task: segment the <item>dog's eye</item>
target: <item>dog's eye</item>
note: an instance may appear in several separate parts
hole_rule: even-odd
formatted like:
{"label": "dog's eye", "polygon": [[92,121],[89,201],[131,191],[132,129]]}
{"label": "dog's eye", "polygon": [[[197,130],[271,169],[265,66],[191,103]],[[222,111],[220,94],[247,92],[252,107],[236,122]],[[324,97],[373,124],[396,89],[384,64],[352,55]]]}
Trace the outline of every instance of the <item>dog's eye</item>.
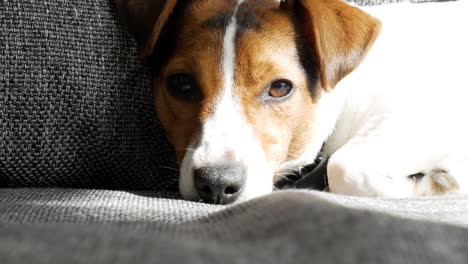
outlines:
{"label": "dog's eye", "polygon": [[291,94],[292,90],[293,90],[293,86],[291,82],[287,80],[279,80],[271,83],[271,84],[268,91],[268,96],[272,98],[278,99],[286,97]]}
{"label": "dog's eye", "polygon": [[167,78],[166,83],[169,93],[174,97],[178,99],[188,101],[192,101],[198,99],[200,95],[200,92],[194,79],[191,75],[183,73],[178,73],[171,75]]}

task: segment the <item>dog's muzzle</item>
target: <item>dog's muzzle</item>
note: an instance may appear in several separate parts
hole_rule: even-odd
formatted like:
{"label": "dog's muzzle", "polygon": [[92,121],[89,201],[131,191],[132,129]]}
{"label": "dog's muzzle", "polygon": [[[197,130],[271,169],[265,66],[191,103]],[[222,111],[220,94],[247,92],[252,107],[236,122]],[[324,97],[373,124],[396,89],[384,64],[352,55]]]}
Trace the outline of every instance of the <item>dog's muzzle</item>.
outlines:
{"label": "dog's muzzle", "polygon": [[234,202],[239,197],[243,190],[246,182],[246,174],[244,169],[242,166],[234,165],[224,165],[220,166],[206,167],[199,168],[194,171],[194,182],[195,188],[201,200],[206,203],[223,204],[228,204]]}

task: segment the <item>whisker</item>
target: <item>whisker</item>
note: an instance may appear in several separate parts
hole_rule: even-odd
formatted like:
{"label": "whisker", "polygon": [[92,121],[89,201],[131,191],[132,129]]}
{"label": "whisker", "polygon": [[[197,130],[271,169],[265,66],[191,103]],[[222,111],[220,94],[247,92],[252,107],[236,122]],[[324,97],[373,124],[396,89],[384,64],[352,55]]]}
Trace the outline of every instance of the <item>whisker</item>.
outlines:
{"label": "whisker", "polygon": [[290,173],[277,173],[275,174],[273,175],[276,176],[278,175],[279,176],[288,176],[292,174]]}
{"label": "whisker", "polygon": [[179,171],[179,169],[166,166],[157,166],[157,168],[167,169],[175,171]]}
{"label": "whisker", "polygon": [[293,182],[293,180],[286,176],[282,175],[276,175],[279,177],[278,181],[284,181]]}
{"label": "whisker", "polygon": [[193,152],[196,150],[193,148],[176,148],[176,150],[183,150]]}
{"label": "whisker", "polygon": [[279,47],[276,47],[271,53],[271,54],[268,58],[259,69],[263,69],[263,71],[260,76],[264,75],[264,74],[267,70],[267,65],[271,59],[274,53],[275,54],[285,55],[288,53],[284,52],[285,53],[281,52],[278,52]]}
{"label": "whisker", "polygon": [[268,62],[269,62],[273,55],[273,53],[272,53],[265,62],[262,66],[261,68],[263,69],[263,70],[260,76],[264,75],[264,74],[267,70],[266,65],[267,67]]}
{"label": "whisker", "polygon": [[169,163],[173,164],[178,166],[178,161],[175,159],[169,159],[169,161],[168,159]]}

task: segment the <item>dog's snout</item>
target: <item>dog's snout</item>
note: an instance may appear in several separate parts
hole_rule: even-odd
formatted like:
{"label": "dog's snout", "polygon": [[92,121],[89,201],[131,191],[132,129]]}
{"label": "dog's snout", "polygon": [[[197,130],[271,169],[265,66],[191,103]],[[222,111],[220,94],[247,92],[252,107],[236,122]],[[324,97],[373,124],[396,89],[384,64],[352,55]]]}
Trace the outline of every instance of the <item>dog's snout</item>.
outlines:
{"label": "dog's snout", "polygon": [[245,170],[240,166],[218,166],[214,167],[205,167],[199,168],[194,171],[194,181],[196,190],[201,199],[205,202],[220,204],[226,204],[234,202],[240,195],[244,187],[246,179]]}

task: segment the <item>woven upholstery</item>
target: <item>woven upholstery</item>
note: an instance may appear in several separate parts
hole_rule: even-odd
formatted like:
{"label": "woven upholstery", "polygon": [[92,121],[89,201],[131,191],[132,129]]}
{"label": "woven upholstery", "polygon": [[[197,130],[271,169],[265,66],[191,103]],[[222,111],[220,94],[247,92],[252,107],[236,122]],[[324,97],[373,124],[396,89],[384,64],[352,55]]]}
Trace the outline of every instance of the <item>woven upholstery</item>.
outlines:
{"label": "woven upholstery", "polygon": [[[255,217],[262,218],[259,223],[250,223],[254,225],[270,224],[283,219],[269,218],[272,213],[283,210],[294,211],[298,202],[293,199],[305,199],[310,206],[326,206],[330,204],[353,209],[377,212],[413,220],[421,220],[458,226],[468,228],[468,195],[458,195],[400,199],[384,199],[353,197],[315,191],[281,191],[243,203],[226,206],[199,203],[181,200],[175,194],[158,192],[92,190],[82,189],[0,189],[0,224],[27,223],[98,223],[111,225],[117,223],[131,223],[142,226],[157,226],[163,224],[173,225],[172,229],[184,228],[179,226],[190,222],[221,221],[214,218],[221,218],[226,220],[236,214],[242,215],[248,213],[243,209],[248,208]],[[205,233],[210,230],[200,230]],[[222,229],[222,225],[217,228]]]}
{"label": "woven upholstery", "polygon": [[[314,192],[279,192],[244,203],[226,207],[169,199],[154,199],[162,194],[117,192],[89,190],[17,190],[2,189],[0,195],[0,264],[31,263],[39,264],[60,263],[198,263],[202,264],[229,263],[243,264],[252,263],[331,263],[370,264],[380,263],[417,264],[440,263],[449,264],[468,263],[468,253],[466,249],[468,216],[468,196],[402,200],[382,200],[346,197]],[[430,222],[412,220],[405,217],[394,217],[386,213],[399,215],[403,214],[414,219],[424,219]],[[387,213],[357,209],[374,207]],[[431,221],[453,222],[453,224],[432,223]],[[436,209],[440,214],[433,214]]]}
{"label": "woven upholstery", "polygon": [[36,187],[53,186],[72,187],[146,189],[158,190],[163,189],[176,190],[176,171],[158,166],[175,167],[172,151],[154,120],[152,96],[148,71],[140,64],[134,43],[119,22],[109,1],[88,0],[52,1],[2,1],[0,7],[0,187],[32,186]]}

